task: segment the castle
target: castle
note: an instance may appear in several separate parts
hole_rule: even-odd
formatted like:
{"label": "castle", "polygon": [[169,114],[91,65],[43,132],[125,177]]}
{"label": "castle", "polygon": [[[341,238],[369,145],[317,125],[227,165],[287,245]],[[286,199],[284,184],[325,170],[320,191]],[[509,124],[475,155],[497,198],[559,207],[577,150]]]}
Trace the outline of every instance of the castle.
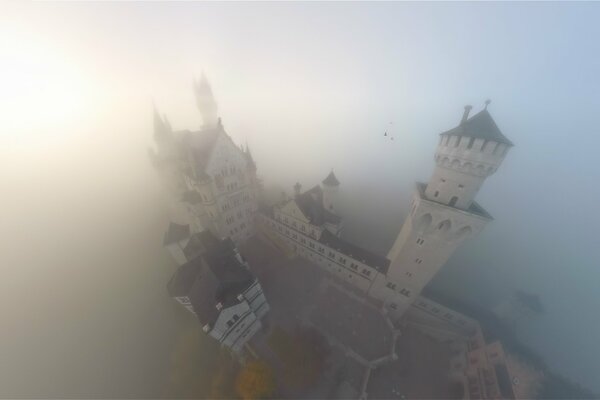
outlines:
{"label": "castle", "polygon": [[[448,309],[420,296],[422,290],[463,241],[478,233],[492,218],[474,199],[486,178],[493,174],[501,164],[512,144],[501,132],[486,108],[469,117],[471,107],[467,106],[457,126],[441,134],[435,155],[436,166],[428,183],[417,183],[412,200],[411,210],[387,256],[378,255],[346,241],[340,237],[343,220],[336,205],[340,183],[332,170],[320,184],[302,192],[301,184],[296,184],[294,196],[275,204],[258,204],[259,184],[256,174],[256,165],[247,147],[237,147],[227,134],[217,113],[217,106],[206,78],[202,76],[200,81],[194,83],[195,94],[204,125],[200,131],[173,131],[167,119],[160,116],[155,108],[154,132],[157,149],[153,156],[155,164],[172,177],[189,214],[189,220],[195,232],[208,231],[219,240],[231,239],[232,243],[240,244],[256,233],[289,254],[298,255],[311,261],[381,305],[382,309],[396,327],[411,309],[420,309],[436,315],[443,309],[448,322],[458,326],[474,323],[467,318],[457,317]],[[189,262],[181,246],[170,246],[170,251],[179,264]]]}
{"label": "castle", "polygon": [[386,257],[379,256],[343,240],[340,236],[342,220],[336,213],[336,197],[340,183],[332,171],[321,184],[301,194],[299,184],[295,185],[296,193],[294,198],[272,207],[266,212],[258,213],[257,221],[263,228],[271,231],[280,243],[287,245],[294,252],[325,268],[334,275],[356,287],[367,295],[381,301],[392,321],[398,322],[428,283],[462,242],[480,231],[492,217],[473,200],[485,179],[496,171],[512,144],[499,130],[486,108],[469,118],[471,106],[467,106],[458,126],[441,134],[435,157],[436,167],[428,184],[417,182],[410,212],[394,244]]}
{"label": "castle", "polygon": [[267,314],[269,307],[260,284],[235,246],[254,234],[254,220],[257,210],[258,181],[256,175],[256,167],[248,148],[238,148],[227,134],[217,114],[217,106],[204,74],[199,82],[194,82],[195,95],[204,123],[199,131],[174,131],[166,117],[161,117],[155,107],[154,112],[154,139],[158,151],[151,153],[151,160],[167,177],[173,192],[179,196],[187,216],[185,225],[171,223],[165,235],[163,243],[179,267],[167,285],[169,295],[195,315],[207,334],[235,352],[240,352],[245,344],[261,328],[261,319]]}

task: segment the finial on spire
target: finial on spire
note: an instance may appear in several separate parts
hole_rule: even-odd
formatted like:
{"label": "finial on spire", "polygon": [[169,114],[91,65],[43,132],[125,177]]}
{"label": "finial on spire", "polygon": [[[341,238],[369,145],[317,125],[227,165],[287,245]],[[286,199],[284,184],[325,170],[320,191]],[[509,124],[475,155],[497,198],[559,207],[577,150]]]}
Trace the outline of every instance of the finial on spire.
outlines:
{"label": "finial on spire", "polygon": [[470,105],[465,105],[464,110],[464,112],[461,121],[461,125],[467,121],[469,113],[472,108],[472,106]]}
{"label": "finial on spire", "polygon": [[488,105],[492,102],[490,101],[492,100],[488,99],[485,101],[485,108],[483,109],[487,110]]}

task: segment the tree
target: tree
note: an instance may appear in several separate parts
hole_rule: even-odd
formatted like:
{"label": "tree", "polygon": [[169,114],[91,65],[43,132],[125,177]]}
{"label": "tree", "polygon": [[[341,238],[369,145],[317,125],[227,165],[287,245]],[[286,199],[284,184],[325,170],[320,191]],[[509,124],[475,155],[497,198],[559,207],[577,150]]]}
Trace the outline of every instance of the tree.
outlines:
{"label": "tree", "polygon": [[250,361],[243,367],[237,377],[235,385],[237,394],[241,396],[245,400],[251,400],[269,397],[273,392],[275,388],[272,369],[265,363],[261,361]]}

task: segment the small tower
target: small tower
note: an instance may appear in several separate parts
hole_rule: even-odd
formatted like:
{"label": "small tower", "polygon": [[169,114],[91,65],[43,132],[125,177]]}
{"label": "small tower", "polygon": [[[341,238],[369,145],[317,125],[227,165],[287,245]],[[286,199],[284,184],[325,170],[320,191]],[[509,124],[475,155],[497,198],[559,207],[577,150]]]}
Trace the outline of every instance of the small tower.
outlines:
{"label": "small tower", "polygon": [[428,184],[418,183],[413,199],[412,209],[388,255],[391,262],[387,275],[386,287],[382,287],[381,291],[384,302],[390,306],[389,310],[393,320],[400,317],[463,241],[479,232],[492,218],[484,209],[475,202],[474,198],[485,179],[496,171],[512,144],[499,130],[486,108],[469,119],[471,106],[467,106],[458,127],[442,133],[435,157],[436,167]]}
{"label": "small tower", "polygon": [[323,191],[323,207],[327,210],[333,212],[337,212],[336,205],[337,207],[337,199],[338,191],[340,183],[332,170],[328,176],[322,181]]}
{"label": "small tower", "polygon": [[194,91],[198,108],[202,117],[204,127],[211,128],[217,126],[219,121],[217,104],[215,100],[209,83],[204,73],[203,72],[199,81],[194,80]]}

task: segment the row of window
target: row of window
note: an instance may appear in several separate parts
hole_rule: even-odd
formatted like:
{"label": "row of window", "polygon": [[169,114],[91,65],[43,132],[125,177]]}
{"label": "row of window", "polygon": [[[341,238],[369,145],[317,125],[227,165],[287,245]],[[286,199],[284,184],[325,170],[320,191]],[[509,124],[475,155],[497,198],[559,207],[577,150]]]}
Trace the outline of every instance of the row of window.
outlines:
{"label": "row of window", "polygon": [[[302,223],[298,224],[296,221],[292,220],[291,225],[287,217],[284,216],[283,218],[279,215],[277,215],[276,219],[280,222],[282,222],[287,225],[293,227],[294,229],[298,229],[298,225],[300,225],[300,231],[306,233],[307,231],[306,225]],[[315,229],[311,227],[309,235],[315,238],[316,238],[317,234]]]}
{"label": "row of window", "polygon": [[250,200],[250,195],[246,194],[244,194],[241,199],[239,198],[233,200],[233,206],[231,206],[229,201],[224,202],[221,207],[222,211],[226,211],[233,207],[234,208],[238,206],[243,202],[246,202]]}
{"label": "row of window", "polygon": [[[398,292],[403,295],[407,297],[410,297],[410,290],[403,288]],[[386,285],[386,287],[392,290],[396,290],[397,285],[396,284],[391,282],[387,282]]]}
{"label": "row of window", "polygon": [[[282,234],[284,231],[287,236],[291,236],[293,240],[298,240],[298,234],[292,232],[288,229],[276,224],[275,222],[271,222],[271,226],[278,229]],[[317,249],[320,254],[325,254],[325,248],[319,245],[318,248],[312,241],[308,241],[308,244],[311,249]],[[348,259],[342,256],[338,256],[338,262],[343,265],[347,265],[347,261]],[[372,275],[372,271],[364,267],[361,272],[364,275],[369,277]],[[349,267],[358,272],[359,265],[351,261]],[[336,261],[334,252],[330,250],[328,252],[328,256],[331,260]],[[304,237],[300,237],[300,243],[306,245],[307,241]]]}

